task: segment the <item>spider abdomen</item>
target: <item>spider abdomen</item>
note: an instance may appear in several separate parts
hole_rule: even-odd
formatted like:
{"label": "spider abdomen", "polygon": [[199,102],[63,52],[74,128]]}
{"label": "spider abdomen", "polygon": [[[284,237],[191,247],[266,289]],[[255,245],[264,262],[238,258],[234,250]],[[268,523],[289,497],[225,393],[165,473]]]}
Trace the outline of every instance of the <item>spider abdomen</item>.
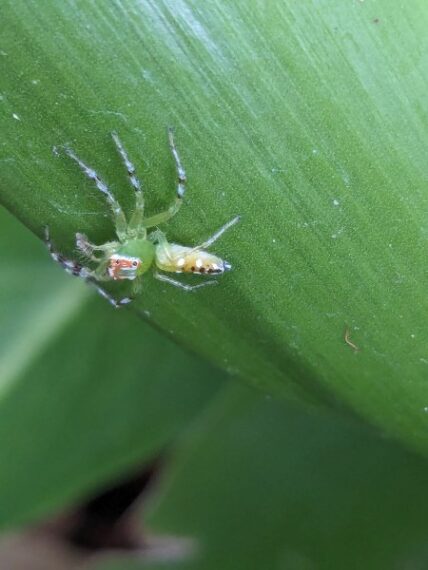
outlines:
{"label": "spider abdomen", "polygon": [[203,275],[213,275],[223,273],[231,268],[230,264],[217,256],[206,251],[195,248],[187,247],[176,244],[169,244],[166,246],[158,246],[156,249],[156,264],[158,268],[164,271],[180,273],[191,273]]}

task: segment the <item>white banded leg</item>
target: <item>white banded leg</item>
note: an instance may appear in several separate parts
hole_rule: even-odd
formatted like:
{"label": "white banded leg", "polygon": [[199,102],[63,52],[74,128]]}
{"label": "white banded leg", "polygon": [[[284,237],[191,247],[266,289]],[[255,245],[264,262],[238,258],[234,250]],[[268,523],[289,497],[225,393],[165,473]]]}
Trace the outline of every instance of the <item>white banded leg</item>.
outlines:
{"label": "white banded leg", "polygon": [[207,249],[225,233],[229,229],[237,223],[239,222],[241,216],[237,216],[225,224],[216,232],[209,238],[204,242],[194,248],[194,250],[203,249]]}
{"label": "white banded leg", "polygon": [[76,162],[87,177],[94,181],[96,186],[100,192],[102,192],[111,208],[113,213],[113,219],[117,234],[120,240],[125,239],[126,235],[127,223],[124,213],[119,203],[110,191],[105,183],[101,179],[95,171],[87,165],[68,147],[64,147],[66,154]]}
{"label": "white banded leg", "polygon": [[135,167],[129,158],[125,149],[117,133],[113,132],[112,135],[113,140],[120,155],[127,171],[131,185],[133,186],[135,193],[135,210],[129,222],[129,230],[136,232],[138,235],[138,231],[142,226],[144,214],[144,196],[141,184],[137,176]]}
{"label": "white banded leg", "polygon": [[182,165],[174,140],[173,130],[170,126],[168,129],[168,136],[170,148],[176,165],[177,176],[178,180],[177,191],[177,197],[183,199],[185,192],[185,185],[187,180],[186,173]]}
{"label": "white banded leg", "polygon": [[212,280],[208,281],[195,285],[189,285],[181,282],[168,276],[155,271],[153,276],[158,280],[164,282],[187,291],[192,291],[203,287],[209,285],[217,285],[219,282]]}
{"label": "white banded leg", "polygon": [[169,144],[175,163],[178,181],[176,191],[176,197],[174,203],[166,211],[145,219],[143,223],[146,228],[153,227],[164,223],[173,217],[179,210],[182,204],[185,192],[187,179],[185,171],[180,159],[174,140],[173,132],[172,128],[168,128],[168,132]]}
{"label": "white banded leg", "polygon": [[100,286],[98,284],[94,279],[90,278],[85,280],[92,284],[96,289],[99,294],[103,297],[115,308],[119,308],[132,302],[134,299],[127,297],[117,300],[113,297],[104,289]]}
{"label": "white banded leg", "polygon": [[113,297],[103,288],[99,284],[93,271],[77,262],[66,258],[60,253],[56,251],[50,238],[49,228],[45,227],[45,242],[52,259],[62,266],[66,272],[74,276],[78,277],[91,284],[101,296],[105,298],[110,304],[116,308],[120,307],[131,302],[132,299],[125,297],[118,301]]}

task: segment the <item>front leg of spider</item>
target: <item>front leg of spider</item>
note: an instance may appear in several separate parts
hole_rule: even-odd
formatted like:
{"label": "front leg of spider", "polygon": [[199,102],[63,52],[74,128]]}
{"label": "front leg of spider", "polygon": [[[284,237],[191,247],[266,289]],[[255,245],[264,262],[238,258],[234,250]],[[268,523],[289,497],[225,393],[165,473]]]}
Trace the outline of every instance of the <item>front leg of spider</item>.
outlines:
{"label": "front leg of spider", "polygon": [[107,300],[110,304],[116,308],[122,307],[132,301],[127,297],[123,298],[119,301],[114,298],[103,288],[98,284],[99,277],[92,270],[73,260],[67,259],[63,255],[56,251],[50,238],[49,228],[45,227],[45,242],[52,258],[63,267],[66,272],[74,276],[79,277],[94,286],[98,293]]}
{"label": "front leg of spider", "polygon": [[98,281],[105,281],[132,278],[132,271],[135,267],[135,260],[123,259],[119,253],[123,243],[127,243],[128,235],[128,227],[125,215],[119,203],[111,192],[106,184],[95,171],[82,161],[70,148],[66,147],[65,151],[68,156],[78,164],[82,171],[90,180],[94,181],[97,189],[102,193],[111,209],[116,233],[119,241],[108,242],[101,245],[92,244],[84,234],[76,233],[76,246],[80,253],[90,262],[98,264],[94,269],[90,269],[72,260],[65,260],[64,257],[54,251],[51,242],[47,240],[49,250],[53,258],[58,260],[68,272],[80,277],[89,282],[95,287],[99,294],[108,300],[113,307],[118,308],[130,303],[132,299],[127,297],[117,300],[99,285]]}
{"label": "front leg of spider", "polygon": [[[144,198],[142,186],[136,174],[136,170],[117,134],[112,132],[113,141],[126,170],[135,194],[135,208],[129,223],[118,201],[105,183],[96,172],[81,160],[69,147],[65,147],[65,152],[80,168],[87,178],[93,181],[96,187],[103,195],[111,209],[117,240],[98,245],[91,243],[83,233],[76,233],[76,246],[81,255],[86,259],[90,267],[66,258],[55,250],[51,242],[48,229],[46,229],[46,243],[52,257],[68,272],[92,284],[101,295],[117,308],[130,303],[141,291],[143,276],[154,263],[156,268],[165,272],[190,273],[201,275],[221,274],[231,268],[229,263],[206,251],[223,233],[238,221],[238,216],[226,224],[205,242],[195,247],[188,247],[168,242],[164,233],[158,230],[147,236],[147,229],[166,222],[178,212],[182,204],[185,191],[186,175],[175,144],[172,129],[168,133],[170,147],[177,171],[176,199],[166,211],[144,218]],[[128,280],[132,281],[132,296],[116,300],[98,283],[111,280],[116,281]],[[156,271],[155,278],[190,292],[191,290],[218,283],[213,280],[195,285],[188,285]]]}

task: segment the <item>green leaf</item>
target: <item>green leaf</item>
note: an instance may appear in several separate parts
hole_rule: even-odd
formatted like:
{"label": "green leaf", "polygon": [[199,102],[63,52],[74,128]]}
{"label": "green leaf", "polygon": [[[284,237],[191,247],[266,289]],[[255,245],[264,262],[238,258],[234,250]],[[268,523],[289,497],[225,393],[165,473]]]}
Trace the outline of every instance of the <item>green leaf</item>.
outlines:
{"label": "green leaf", "polygon": [[[377,437],[369,431],[336,418],[306,414],[282,402],[264,398],[236,386],[221,395],[213,404],[204,425],[176,452],[173,464],[154,498],[154,509],[143,528],[165,534],[165,544],[176,542],[177,561],[168,559],[169,548],[157,549],[158,563],[153,562],[154,552],[148,550],[127,559],[123,556],[106,556],[104,561],[88,566],[92,570],[257,570],[264,568],[280,570],[361,570],[380,570],[395,568],[426,568],[428,563],[426,502],[428,498],[426,480],[427,460],[403,450],[395,443]],[[183,550],[181,554],[177,547],[181,538]],[[193,549],[189,557],[188,545],[193,543]]]}
{"label": "green leaf", "polygon": [[181,350],[130,313],[115,311],[100,300],[89,300],[89,291],[85,285],[69,278],[60,268],[53,265],[41,244],[3,209],[0,213],[0,225],[9,239],[9,246],[0,251],[0,265],[6,268],[0,286],[0,459],[0,527],[15,525],[41,516],[70,504],[122,474],[153,458],[197,417],[221,385],[222,375]]}
{"label": "green leaf", "polygon": [[[243,221],[216,244],[215,250],[233,264],[235,270],[221,279],[221,285],[189,295],[148,278],[138,308],[150,312],[152,321],[178,342],[259,386],[316,402],[344,401],[361,415],[420,450],[427,452],[428,350],[426,276],[427,221],[426,132],[428,122],[427,81],[428,7],[422,0],[395,3],[385,0],[343,2],[339,0],[258,3],[245,1],[204,3],[193,0],[117,1],[109,2],[4,0],[1,10],[0,128],[2,133],[0,200],[40,236],[47,223],[60,249],[71,254],[76,230],[101,242],[114,237],[106,203],[60,149],[66,142],[107,180],[128,211],[132,206],[132,193],[108,133],[117,129],[144,180],[149,213],[154,213],[168,206],[174,195],[174,171],[166,140],[165,125],[175,125],[177,142],[190,179],[185,207],[166,229],[170,239],[189,245],[199,242],[238,213]],[[346,326],[358,352],[343,341]]]}

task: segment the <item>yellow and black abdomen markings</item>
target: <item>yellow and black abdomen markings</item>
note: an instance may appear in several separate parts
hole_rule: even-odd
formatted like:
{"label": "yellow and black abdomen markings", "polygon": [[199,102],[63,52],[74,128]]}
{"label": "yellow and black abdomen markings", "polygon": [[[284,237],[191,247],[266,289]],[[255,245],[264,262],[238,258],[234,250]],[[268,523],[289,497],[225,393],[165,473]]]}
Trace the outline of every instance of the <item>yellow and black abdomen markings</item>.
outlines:
{"label": "yellow and black abdomen markings", "polygon": [[180,270],[184,272],[199,274],[219,274],[224,273],[225,269],[223,260],[218,257],[203,251],[199,251],[194,254],[190,255],[187,257],[182,257],[177,260],[177,270]]}
{"label": "yellow and black abdomen markings", "polygon": [[170,272],[183,273],[190,273],[204,275],[211,275],[220,274],[232,268],[229,263],[216,256],[205,251],[183,246],[176,244],[168,244],[168,246],[157,251],[156,259],[156,263],[159,269]]}

